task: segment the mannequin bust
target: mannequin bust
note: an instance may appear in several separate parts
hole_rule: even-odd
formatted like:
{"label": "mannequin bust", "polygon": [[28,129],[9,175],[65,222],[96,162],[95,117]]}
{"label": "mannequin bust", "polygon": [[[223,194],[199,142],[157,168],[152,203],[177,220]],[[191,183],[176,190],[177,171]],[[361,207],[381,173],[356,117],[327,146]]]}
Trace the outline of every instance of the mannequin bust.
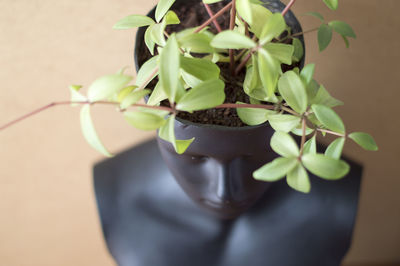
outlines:
{"label": "mannequin bust", "polygon": [[[339,266],[350,245],[357,208],[362,169],[360,165],[348,160],[352,169],[347,177],[339,181],[329,182],[310,175],[312,186],[311,194],[303,194],[290,189],[284,180],[276,183],[266,183],[253,180],[251,173],[256,169],[276,156],[272,150],[267,150],[269,139],[273,132],[268,125],[236,129],[215,126],[207,127],[177,121],[175,127],[177,138],[183,139],[189,136],[197,138],[183,156],[174,154],[172,146],[160,139],[142,144],[96,165],[94,169],[94,184],[104,235],[110,252],[120,266],[148,265],[167,266],[207,265],[218,266],[260,265],[303,266]],[[169,166],[174,176],[168,171]],[[164,162],[161,153],[168,166]]]}

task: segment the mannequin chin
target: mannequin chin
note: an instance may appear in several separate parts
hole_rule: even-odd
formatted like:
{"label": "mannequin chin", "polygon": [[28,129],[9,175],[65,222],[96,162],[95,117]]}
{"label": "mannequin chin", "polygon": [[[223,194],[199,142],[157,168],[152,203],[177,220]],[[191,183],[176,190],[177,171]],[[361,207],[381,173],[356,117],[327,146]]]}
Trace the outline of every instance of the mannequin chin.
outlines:
{"label": "mannequin chin", "polygon": [[252,173],[263,165],[272,160],[271,153],[267,151],[267,146],[273,130],[267,125],[255,127],[233,128],[214,126],[206,126],[177,121],[175,125],[175,131],[178,139],[188,139],[194,136],[195,140],[183,155],[178,155],[170,144],[158,138],[161,154],[178,183],[190,198],[201,206],[206,208],[219,217],[224,219],[235,218],[247,210],[259,200],[271,185],[271,183],[257,181],[252,177]]}

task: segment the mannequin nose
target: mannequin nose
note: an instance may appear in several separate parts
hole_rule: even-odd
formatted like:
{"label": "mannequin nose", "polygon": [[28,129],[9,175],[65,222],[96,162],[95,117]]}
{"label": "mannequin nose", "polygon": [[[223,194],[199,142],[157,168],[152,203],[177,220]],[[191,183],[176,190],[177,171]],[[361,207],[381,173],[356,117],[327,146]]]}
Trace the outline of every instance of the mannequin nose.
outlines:
{"label": "mannequin nose", "polygon": [[227,165],[222,165],[219,169],[218,175],[217,178],[217,195],[218,199],[224,202],[227,202],[232,201],[233,192],[232,189],[232,179],[230,175],[229,167],[228,163]]}

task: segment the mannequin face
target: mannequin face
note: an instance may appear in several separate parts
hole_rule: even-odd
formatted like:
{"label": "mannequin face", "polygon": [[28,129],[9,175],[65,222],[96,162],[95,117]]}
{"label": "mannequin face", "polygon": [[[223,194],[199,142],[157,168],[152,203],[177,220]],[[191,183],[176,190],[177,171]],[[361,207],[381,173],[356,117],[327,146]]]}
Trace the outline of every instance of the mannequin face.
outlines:
{"label": "mannequin face", "polygon": [[197,138],[183,155],[177,155],[171,144],[159,139],[159,144],[162,155],[177,181],[190,198],[197,203],[211,211],[221,218],[234,218],[250,208],[264,193],[271,183],[257,181],[252,176],[252,172],[273,159],[267,149],[267,143],[271,137],[267,126],[255,128],[239,129],[234,130],[225,128],[208,128],[182,124],[177,121],[176,126],[176,134],[178,139]]}

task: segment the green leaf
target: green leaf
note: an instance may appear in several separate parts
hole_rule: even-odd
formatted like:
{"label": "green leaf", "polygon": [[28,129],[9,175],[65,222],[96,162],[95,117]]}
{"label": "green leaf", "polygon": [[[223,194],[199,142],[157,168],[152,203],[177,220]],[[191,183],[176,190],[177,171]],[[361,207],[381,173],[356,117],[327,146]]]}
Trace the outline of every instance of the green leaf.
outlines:
{"label": "green leaf", "polygon": [[173,4],[176,1],[174,0],[160,0],[158,4],[157,5],[155,13],[155,17],[157,22],[160,22],[161,20]]}
{"label": "green leaf", "polygon": [[294,51],[294,46],[292,45],[276,43],[269,43],[263,47],[275,58],[281,62],[285,64],[290,65],[292,64],[292,59]]}
{"label": "green leaf", "polygon": [[286,27],[286,23],[281,13],[275,13],[269,17],[266,23],[263,28],[260,38],[260,43],[262,46],[269,42],[274,38],[278,37],[285,31]]}
{"label": "green leaf", "polygon": [[347,49],[348,48],[350,47],[350,43],[347,37],[343,36],[342,37],[345,43]]}
{"label": "green leaf", "polygon": [[139,129],[148,131],[153,130],[159,129],[161,127],[165,124],[165,121],[163,117],[155,114],[153,113],[141,111],[136,111],[134,112],[126,112],[125,111],[124,116],[128,123],[135,127]]}
{"label": "green leaf", "polygon": [[165,22],[166,20],[166,25],[173,25],[180,24],[180,21],[177,15],[174,11],[168,11],[164,18]]}
{"label": "green leaf", "polygon": [[312,106],[312,110],[313,110],[318,120],[327,128],[333,131],[343,134],[345,134],[345,127],[340,117],[331,108],[321,105],[317,104],[313,104]]}
{"label": "green leaf", "polygon": [[[157,68],[159,56],[158,55],[153,57],[152,57],[141,66],[137,74],[136,81],[136,85],[139,87],[146,87],[150,82],[153,79],[158,75],[158,72],[154,73],[154,71]],[[152,73],[153,73],[153,74],[150,80],[149,78]]]}
{"label": "green leaf", "polygon": [[322,84],[320,86],[315,96],[311,101],[312,104],[320,104],[331,108],[337,106],[343,105],[343,102],[336,99],[332,97]]}
{"label": "green leaf", "polygon": [[259,39],[261,35],[264,27],[264,26],[267,22],[270,16],[272,16],[272,12],[263,6],[258,4],[253,4],[252,2],[251,6],[252,18],[252,23],[249,23],[250,29],[250,31],[254,33]]}
{"label": "green leaf", "polygon": [[270,115],[268,116],[268,120],[272,128],[277,131],[288,132],[292,131],[294,129],[300,124],[301,120],[301,118],[295,116],[289,115],[275,114],[277,115]]}
{"label": "green leaf", "polygon": [[188,34],[178,40],[182,48],[187,49],[194,53],[212,53],[214,52],[214,48],[210,45],[212,38],[206,34],[204,33],[190,33],[192,34]]}
{"label": "green leaf", "polygon": [[214,107],[223,103],[225,99],[225,95],[224,90],[225,85],[220,79],[214,79],[203,82],[197,86],[189,90],[179,101],[176,107],[176,109],[190,112],[200,110],[208,109]]}
{"label": "green leaf", "polygon": [[313,81],[313,77],[315,72],[315,64],[307,64],[302,70],[300,76],[302,80],[304,83],[305,87],[309,86],[309,84]]}
{"label": "green leaf", "polygon": [[300,114],[303,114],[307,109],[307,96],[305,88],[303,83],[299,76],[293,71],[288,71],[282,75],[278,83],[279,92],[283,98],[289,105],[294,110]]}
{"label": "green leaf", "polygon": [[281,132],[277,131],[279,132],[275,132],[271,139],[271,143],[270,144],[272,149],[281,156],[289,158],[290,157],[298,157],[300,154],[299,148],[294,140],[288,133]]}
{"label": "green leaf", "polygon": [[236,9],[239,14],[248,24],[252,24],[253,21],[252,12],[250,0],[236,0]]}
{"label": "green leaf", "polygon": [[178,154],[183,154],[194,140],[194,138],[187,140],[176,140],[174,129],[175,115],[171,115],[167,120],[167,121],[164,126],[160,128],[159,133],[159,137],[164,140],[170,142],[173,146],[175,150]]}
{"label": "green leaf", "polygon": [[349,138],[350,138],[356,142],[359,145],[366,150],[373,151],[377,151],[378,149],[378,147],[375,141],[372,136],[366,133],[360,132],[357,132],[349,134]]}
{"label": "green leaf", "polygon": [[[209,60],[200,58],[195,58],[183,57],[182,55],[181,60],[181,67],[183,71],[199,80],[200,81],[204,81],[212,79],[216,79],[219,78],[220,72],[220,70],[218,66]],[[191,84],[187,83],[192,87],[193,87],[199,84]]]}
{"label": "green leaf", "polygon": [[356,35],[354,31],[350,25],[345,22],[341,21],[332,21],[330,22],[329,23],[329,27],[330,25],[333,29],[335,31],[341,35],[347,37],[357,38],[356,37]]}
{"label": "green leaf", "polygon": [[138,88],[138,86],[132,85],[133,86],[129,86],[122,89],[119,93],[117,97],[118,102],[120,102],[120,103],[133,91],[137,88]]}
{"label": "green leaf", "polygon": [[287,184],[294,189],[301,192],[305,193],[309,193],[311,189],[311,184],[307,172],[304,168],[299,162],[287,175]]}
{"label": "green leaf", "polygon": [[99,101],[100,100],[104,100],[110,97],[114,94],[117,93],[127,85],[132,79],[133,77],[119,74],[113,74],[111,75],[103,76],[92,83],[88,90],[88,97],[91,102]]}
{"label": "green leaf", "polygon": [[293,43],[292,43],[294,47],[293,60],[293,61],[298,62],[303,58],[304,54],[304,48],[302,42],[297,38],[293,38]]}
{"label": "green leaf", "polygon": [[340,159],[345,142],[345,138],[338,138],[329,145],[325,152],[325,155],[332,158],[336,159]]}
{"label": "green leaf", "polygon": [[131,29],[131,28],[147,26],[154,24],[155,22],[149,17],[141,15],[130,15],[120,20],[115,24],[113,28],[116,29]]}
{"label": "green leaf", "polygon": [[328,7],[329,8],[332,10],[337,10],[338,6],[338,0],[323,0],[323,1]]}
{"label": "green leaf", "polygon": [[153,30],[154,25],[151,25],[146,29],[144,38],[146,46],[147,46],[152,56],[153,55],[154,55],[155,42],[152,38],[151,34]]}
{"label": "green leaf", "polygon": [[235,49],[254,48],[257,44],[251,39],[246,36],[234,31],[230,30],[226,30],[216,35],[211,42],[211,46],[216,47],[214,48],[229,49]]}
{"label": "green leaf", "polygon": [[317,152],[317,146],[316,139],[316,135],[315,135],[305,143],[303,153],[306,154],[310,153],[312,154],[316,154]]}
{"label": "green leaf", "polygon": [[180,74],[180,53],[177,41],[176,42],[175,34],[172,34],[168,40],[166,45],[162,51],[160,56],[159,69],[159,76],[162,86],[170,101],[174,103],[178,89],[178,85]]}
{"label": "green leaf", "polygon": [[269,52],[264,49],[259,49],[258,54],[258,64],[259,76],[261,80],[265,90],[267,91],[267,96],[269,97],[273,97],[276,89],[276,87],[278,80],[280,68],[280,66],[276,59],[273,58]]}
{"label": "green leaf", "polygon": [[325,24],[322,24],[319,29],[318,32],[318,40],[319,48],[320,52],[321,52],[326,49],[329,45],[332,39],[332,29],[329,25]]}
{"label": "green leaf", "polygon": [[153,106],[159,105],[161,101],[162,101],[168,98],[168,97],[165,93],[164,89],[162,87],[160,82],[158,82],[151,94],[148,100],[147,104]]}
{"label": "green leaf", "polygon": [[[237,112],[240,119],[246,124],[252,126],[259,125],[265,123],[268,119],[268,115],[269,115],[275,112],[269,110],[256,108],[236,108]],[[238,102],[238,104],[243,104],[240,102]]]}
{"label": "green leaf", "polygon": [[143,90],[135,91],[131,93],[123,99],[122,103],[121,104],[121,109],[125,109],[136,103],[142,99],[147,95],[151,93],[151,91],[147,89],[148,90]]}
{"label": "green leaf", "polygon": [[90,111],[90,105],[86,105],[82,107],[80,114],[80,119],[82,132],[87,142],[95,149],[104,155],[108,157],[112,157],[113,156],[104,146],[100,140],[97,134],[93,123],[91,118]]}
{"label": "green leaf", "polygon": [[[302,126],[300,124],[299,126],[292,130],[291,133],[293,133],[293,134],[298,136],[302,136],[303,134]],[[315,131],[313,130],[308,127],[306,127],[306,136],[307,136],[313,133]]]}
{"label": "green leaf", "polygon": [[317,18],[321,20],[321,22],[324,22],[324,18],[323,15],[322,15],[318,12],[307,12],[309,13],[305,13],[305,15],[312,16]]}
{"label": "green leaf", "polygon": [[151,26],[150,38],[157,44],[162,47],[166,45],[166,41],[165,39],[164,32],[166,25],[164,19],[162,23],[155,24]]}
{"label": "green leaf", "polygon": [[330,180],[337,180],[342,178],[349,173],[350,167],[345,161],[341,160],[337,160],[330,157],[325,156],[321,154],[306,154],[302,157],[302,161],[305,167],[312,173],[325,179]]}
{"label": "green leaf", "polygon": [[297,164],[298,163],[297,158],[282,158],[282,157],[276,159],[270,163],[267,164],[257,170],[253,173],[253,177],[257,180],[272,182],[278,181],[279,180],[285,177],[287,173],[291,171]]}
{"label": "green leaf", "polygon": [[224,0],[204,0],[202,1],[206,4],[211,4],[223,1]]}

